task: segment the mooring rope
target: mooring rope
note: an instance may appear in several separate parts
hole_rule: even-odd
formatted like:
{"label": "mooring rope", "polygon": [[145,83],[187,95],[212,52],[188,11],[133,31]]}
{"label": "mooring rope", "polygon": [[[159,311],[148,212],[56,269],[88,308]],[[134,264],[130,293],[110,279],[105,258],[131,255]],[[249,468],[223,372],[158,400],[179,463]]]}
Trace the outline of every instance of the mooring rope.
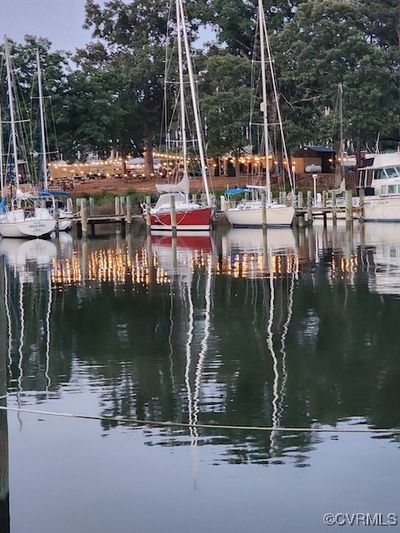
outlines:
{"label": "mooring rope", "polygon": [[88,415],[72,413],[65,413],[4,406],[0,406],[0,410],[4,411],[45,416],[51,416],[68,418],[86,420],[91,420],[145,426],[188,429],[192,428],[214,430],[218,429],[225,430],[257,431],[261,432],[304,433],[361,433],[384,434],[400,434],[400,428],[389,429],[377,428],[337,428],[287,427],[230,425],[208,424],[194,424],[182,422],[160,421],[138,419],[136,418],[110,417],[95,415]]}

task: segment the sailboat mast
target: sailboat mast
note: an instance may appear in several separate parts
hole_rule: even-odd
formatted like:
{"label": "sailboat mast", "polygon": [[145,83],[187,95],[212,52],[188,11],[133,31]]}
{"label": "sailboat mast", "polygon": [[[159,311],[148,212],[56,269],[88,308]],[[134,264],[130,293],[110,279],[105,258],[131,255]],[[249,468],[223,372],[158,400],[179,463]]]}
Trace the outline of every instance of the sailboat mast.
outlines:
{"label": "sailboat mast", "polygon": [[180,9],[179,0],[176,0],[177,35],[178,45],[179,80],[180,93],[181,127],[181,132],[182,150],[184,174],[185,178],[188,174],[187,161],[187,147],[186,124],[185,94],[184,87],[183,59],[182,40],[182,32],[183,22]]}
{"label": "sailboat mast", "polygon": [[13,150],[14,166],[15,170],[16,184],[17,191],[19,188],[19,180],[18,163],[17,144],[16,137],[15,120],[14,101],[13,96],[12,77],[10,55],[9,46],[9,42],[7,37],[5,37],[4,46],[5,50],[6,66],[7,75],[8,95],[9,104],[10,112],[11,130]]}
{"label": "sailboat mast", "polygon": [[264,16],[262,23],[264,27],[266,46],[267,51],[273,90],[278,118],[282,144],[284,155],[286,162],[287,171],[291,188],[294,196],[295,192],[295,177],[292,172],[290,165],[288,152],[284,133],[282,116],[280,107],[278,90],[275,71],[272,56],[268,33],[267,28],[266,20]]}
{"label": "sailboat mast", "polygon": [[40,116],[41,134],[42,156],[42,163],[43,183],[44,189],[48,189],[47,163],[46,154],[46,143],[45,130],[44,109],[43,100],[42,77],[41,68],[40,63],[39,50],[37,50],[37,57],[36,55],[37,63],[38,86],[39,96],[39,104]]}
{"label": "sailboat mast", "polygon": [[262,0],[259,0],[258,2],[260,37],[261,59],[262,96],[262,104],[263,118],[264,132],[265,154],[266,176],[266,195],[267,203],[271,203],[272,199],[271,188],[271,184],[269,162],[270,149],[269,148],[268,125],[267,100],[267,91],[266,68],[265,45],[265,28],[263,23],[265,16]]}
{"label": "sailboat mast", "polygon": [[339,109],[340,131],[340,136],[339,157],[339,172],[341,180],[343,179],[343,86],[340,82],[338,87],[339,93]]}
{"label": "sailboat mast", "polygon": [[180,18],[183,34],[184,44],[189,77],[189,81],[191,93],[195,124],[198,143],[202,178],[208,207],[211,207],[211,200],[208,183],[207,174],[207,168],[204,149],[204,144],[200,118],[199,108],[194,74],[187,31],[185,23],[184,9],[182,0],[176,0],[180,8]]}

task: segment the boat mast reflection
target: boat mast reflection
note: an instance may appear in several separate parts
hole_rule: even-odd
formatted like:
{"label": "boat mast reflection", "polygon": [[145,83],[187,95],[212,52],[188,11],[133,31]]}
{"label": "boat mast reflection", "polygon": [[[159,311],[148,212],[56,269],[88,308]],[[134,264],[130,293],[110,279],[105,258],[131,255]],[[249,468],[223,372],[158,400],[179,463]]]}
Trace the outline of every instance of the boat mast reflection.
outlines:
{"label": "boat mast reflection", "polygon": [[[7,412],[1,409],[0,414],[0,531],[6,533],[10,533],[10,516],[9,493],[9,453]],[[7,406],[7,386],[8,364],[10,353],[9,335],[8,334],[11,321],[8,306],[1,306],[0,307],[0,404],[3,408]],[[8,288],[6,272],[4,261],[0,256],[0,272],[1,276],[5,281],[4,285],[0,283],[0,301],[7,301],[8,295]],[[4,316],[5,311],[6,317]]]}
{"label": "boat mast reflection", "polygon": [[[157,260],[158,266],[164,269],[170,280],[170,292],[169,333],[168,337],[169,349],[170,370],[173,377],[173,365],[174,357],[179,357],[179,350],[175,350],[173,345],[174,335],[174,314],[180,310],[175,307],[174,297],[176,296],[184,303],[187,324],[184,348],[185,359],[184,378],[186,393],[190,440],[192,456],[193,485],[196,489],[198,482],[198,458],[197,451],[199,434],[197,426],[199,422],[201,384],[204,363],[208,348],[211,324],[213,264],[212,258],[213,244],[211,237],[207,236],[170,238],[166,237],[159,239],[153,237],[152,248]],[[204,324],[199,342],[198,336],[199,330],[197,326],[198,322],[195,318],[198,308],[194,301],[194,289],[197,297],[201,294],[199,268],[206,268],[206,282],[204,292]],[[198,341],[200,345],[198,353],[194,352]]]}

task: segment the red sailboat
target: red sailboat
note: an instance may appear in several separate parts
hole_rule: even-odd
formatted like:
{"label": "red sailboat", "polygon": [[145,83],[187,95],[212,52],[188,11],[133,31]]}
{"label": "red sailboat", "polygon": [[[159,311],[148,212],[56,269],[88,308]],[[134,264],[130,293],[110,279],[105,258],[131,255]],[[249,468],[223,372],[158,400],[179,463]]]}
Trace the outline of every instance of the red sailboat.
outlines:
{"label": "red sailboat", "polygon": [[[151,231],[172,231],[171,214],[173,199],[175,204],[176,222],[176,228],[178,232],[187,231],[210,231],[212,222],[213,208],[208,183],[206,161],[195,79],[191,56],[188,36],[185,21],[185,14],[182,0],[176,0],[176,22],[179,76],[180,123],[179,125],[183,164],[176,174],[181,178],[179,182],[174,184],[161,184],[156,186],[160,196],[155,206],[150,209]],[[186,132],[187,114],[185,98],[184,57],[188,76],[193,113],[201,171],[202,180],[205,194],[205,205],[189,201],[190,184],[189,179],[187,157],[187,137]]]}

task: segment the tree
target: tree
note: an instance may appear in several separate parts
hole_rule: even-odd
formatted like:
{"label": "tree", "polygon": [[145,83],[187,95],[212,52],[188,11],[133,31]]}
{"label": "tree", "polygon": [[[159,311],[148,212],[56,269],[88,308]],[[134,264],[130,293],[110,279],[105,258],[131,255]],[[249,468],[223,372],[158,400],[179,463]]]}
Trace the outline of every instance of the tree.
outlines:
{"label": "tree", "polygon": [[[51,42],[47,39],[30,35],[26,35],[23,43],[10,42],[10,51],[12,59],[13,73],[17,95],[18,133],[25,146],[26,152],[22,157],[26,160],[30,160],[32,155],[41,153],[38,92],[37,77],[37,51],[39,51],[39,56],[44,83],[44,100],[46,113],[47,133],[47,151],[53,153],[59,149],[63,150],[70,145],[69,127],[66,118],[66,109],[64,105],[68,91],[68,77],[70,70],[67,52],[51,50]],[[8,108],[7,91],[3,89],[1,100],[4,114]],[[30,165],[32,174],[36,176],[40,158],[36,158]],[[7,128],[3,128],[4,138],[4,146],[8,146],[8,133]],[[1,74],[2,87],[6,88],[5,67]],[[4,55],[3,48],[0,54]]]}
{"label": "tree", "polygon": [[237,158],[243,151],[246,141],[245,131],[248,125],[251,94],[250,80],[251,72],[251,63],[248,59],[235,56],[226,51],[219,51],[206,57],[200,80],[201,104],[207,126],[206,133],[206,138],[209,155],[216,156],[230,152]]}
{"label": "tree", "polygon": [[[258,0],[252,0],[244,3],[242,0],[211,0],[210,6],[213,14],[209,22],[215,26],[218,33],[219,43],[225,47],[233,54],[238,54],[244,56],[251,57],[253,49],[257,16],[257,10]],[[280,31],[294,16],[298,5],[306,0],[266,0],[264,6],[268,25],[272,31]]]}
{"label": "tree", "polygon": [[345,0],[309,0],[299,6],[294,17],[274,40],[277,52],[277,62],[282,91],[286,102],[285,113],[288,123],[289,140],[292,147],[299,143],[310,141],[325,142],[327,137],[325,112],[334,106],[338,82],[343,82],[344,88],[345,130],[350,138],[357,139],[358,145],[373,142],[379,132],[390,132],[399,121],[398,94],[391,54],[366,39],[366,23],[363,17],[358,3]]}
{"label": "tree", "polygon": [[[159,132],[163,106],[164,94],[165,48],[172,37],[168,3],[160,0],[133,0],[127,3],[120,0],[110,0],[102,7],[93,0],[87,0],[85,26],[92,29],[96,43],[79,53],[77,60],[82,72],[102,69],[111,72],[115,81],[114,86],[114,105],[120,121],[114,121],[114,135],[118,140],[120,150],[125,153],[127,149],[132,149],[138,153],[144,152],[146,175],[151,174],[153,167],[152,158],[153,138]],[[193,13],[191,29],[194,33],[201,22],[202,13],[206,6],[205,2],[190,2],[188,7]]]}

